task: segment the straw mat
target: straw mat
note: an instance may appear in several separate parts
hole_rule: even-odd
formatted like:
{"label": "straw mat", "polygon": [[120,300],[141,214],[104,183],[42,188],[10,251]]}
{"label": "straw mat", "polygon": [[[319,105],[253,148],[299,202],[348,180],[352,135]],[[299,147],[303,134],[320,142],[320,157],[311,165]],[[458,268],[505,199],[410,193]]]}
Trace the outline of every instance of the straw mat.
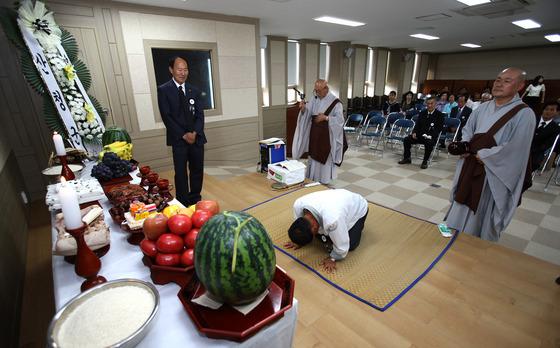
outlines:
{"label": "straw mat", "polygon": [[390,307],[430,270],[444,254],[456,238],[456,233],[451,239],[443,238],[439,232],[436,225],[369,202],[369,211],[359,247],[353,251],[342,261],[337,262],[336,271],[331,274],[324,272],[319,264],[327,255],[325,249],[317,238],[310,244],[296,250],[286,249],[282,247],[289,239],[287,231],[293,220],[293,204],[296,199],[306,194],[323,189],[323,187],[311,187],[291,192],[249,208],[247,212],[257,218],[266,228],[276,248],[294,259],[343,292],[379,310],[383,311]]}

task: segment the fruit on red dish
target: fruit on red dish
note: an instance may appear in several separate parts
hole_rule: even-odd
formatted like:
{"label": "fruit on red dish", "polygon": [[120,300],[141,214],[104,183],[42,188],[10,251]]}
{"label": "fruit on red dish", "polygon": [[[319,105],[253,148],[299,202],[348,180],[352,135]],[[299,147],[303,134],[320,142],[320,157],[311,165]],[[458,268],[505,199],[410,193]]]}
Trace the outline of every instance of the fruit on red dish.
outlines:
{"label": "fruit on red dish", "polygon": [[188,266],[192,266],[194,263],[194,249],[187,249],[181,254],[180,261],[181,264],[188,267]]}
{"label": "fruit on red dish", "polygon": [[158,237],[167,232],[168,219],[165,215],[161,214],[156,214],[155,216],[146,218],[143,224],[143,231],[147,239],[154,240],[154,241],[158,239]]}
{"label": "fruit on red dish", "polygon": [[183,251],[184,244],[183,239],[179,236],[175,234],[170,233],[166,233],[161,235],[158,239],[156,243],[157,250],[161,253],[179,253]]}
{"label": "fruit on red dish", "polygon": [[190,231],[192,226],[191,219],[188,215],[176,214],[169,218],[167,223],[168,227],[171,232],[176,234],[181,235],[185,234]]}
{"label": "fruit on red dish", "polygon": [[196,239],[199,232],[199,229],[197,228],[192,228],[191,231],[184,236],[184,241],[186,248],[191,249],[193,249],[195,246]]}
{"label": "fruit on red dish", "polygon": [[195,211],[202,210],[204,210],[210,212],[212,216],[219,213],[220,209],[219,210],[219,205],[217,201],[209,200],[202,200],[198,202],[197,201]]}
{"label": "fruit on red dish", "polygon": [[147,256],[152,258],[156,256],[158,252],[157,251],[156,244],[154,241],[147,239],[143,239],[140,244],[140,247],[143,253]]}
{"label": "fruit on red dish", "polygon": [[197,228],[201,228],[204,224],[204,223],[210,219],[212,215],[210,212],[203,210],[196,210],[193,214],[191,218],[193,227]]}
{"label": "fruit on red dish", "polygon": [[158,253],[156,256],[156,263],[157,265],[166,266],[174,266],[178,265],[181,261],[181,254],[179,253]]}

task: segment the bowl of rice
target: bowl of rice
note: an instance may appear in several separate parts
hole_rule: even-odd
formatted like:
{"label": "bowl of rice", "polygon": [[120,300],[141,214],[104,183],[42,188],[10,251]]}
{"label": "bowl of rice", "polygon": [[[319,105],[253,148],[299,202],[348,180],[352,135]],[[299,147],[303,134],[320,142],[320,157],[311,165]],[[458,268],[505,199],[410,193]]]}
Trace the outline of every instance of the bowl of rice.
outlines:
{"label": "bowl of rice", "polygon": [[107,282],[94,287],[78,295],[72,299],[59,310],[53,318],[49,326],[47,338],[47,346],[60,348],[71,347],[90,348],[99,347],[134,347],[142,340],[151,327],[159,309],[159,293],[153,284],[135,279],[120,279]]}

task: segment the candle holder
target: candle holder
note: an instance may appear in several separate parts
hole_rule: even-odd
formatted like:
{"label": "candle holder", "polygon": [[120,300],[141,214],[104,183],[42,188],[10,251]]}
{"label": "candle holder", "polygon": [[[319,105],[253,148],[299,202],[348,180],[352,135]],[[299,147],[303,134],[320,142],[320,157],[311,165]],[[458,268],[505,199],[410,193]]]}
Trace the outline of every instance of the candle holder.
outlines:
{"label": "candle holder", "polygon": [[97,275],[101,267],[101,262],[97,255],[93,252],[85,242],[84,233],[86,226],[84,223],[82,226],[76,229],[67,229],[65,230],[75,238],[77,245],[77,252],[75,264],[75,270],[76,274],[87,279],[81,284],[81,292],[85,291],[97,285],[107,281],[105,277]]}
{"label": "candle holder", "polygon": [[162,197],[167,198],[170,200],[174,199],[173,198],[172,194],[170,192],[171,189],[173,189],[173,185],[170,185],[168,179],[158,179],[156,183],[158,192]]}
{"label": "candle holder", "polygon": [[61,175],[63,177],[68,181],[70,180],[74,180],[75,179],[75,175],[73,172],[69,167],[67,163],[67,156],[65,155],[60,155],[58,156],[62,166]]}

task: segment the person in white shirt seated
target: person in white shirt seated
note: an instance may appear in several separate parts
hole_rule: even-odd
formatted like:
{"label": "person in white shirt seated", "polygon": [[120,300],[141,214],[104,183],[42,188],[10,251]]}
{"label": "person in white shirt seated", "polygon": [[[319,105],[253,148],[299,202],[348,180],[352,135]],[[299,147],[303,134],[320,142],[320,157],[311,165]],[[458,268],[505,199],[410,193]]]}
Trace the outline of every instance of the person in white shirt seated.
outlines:
{"label": "person in white shirt seated", "polygon": [[314,237],[320,238],[329,256],[322,260],[321,265],[326,272],[330,273],[336,270],[336,262],[344,259],[348,253],[359,246],[364,225],[369,210],[367,201],[361,195],[342,189],[331,189],[308,194],[296,200],[293,207],[295,220],[289,228],[288,233],[291,242],[287,242],[284,247],[288,249],[296,249],[311,243]]}

